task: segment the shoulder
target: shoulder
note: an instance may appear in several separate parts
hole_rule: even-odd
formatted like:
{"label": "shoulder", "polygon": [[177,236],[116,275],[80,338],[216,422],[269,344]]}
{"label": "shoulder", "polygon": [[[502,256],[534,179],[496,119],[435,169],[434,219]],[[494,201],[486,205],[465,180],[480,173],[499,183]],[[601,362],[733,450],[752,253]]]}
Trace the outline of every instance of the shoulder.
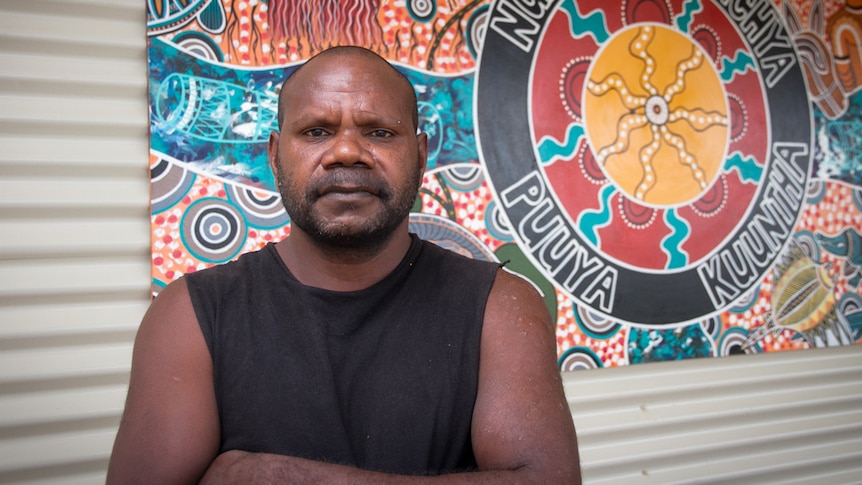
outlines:
{"label": "shoulder", "polygon": [[187,276],[184,276],[168,285],[155,297],[143,319],[138,335],[138,340],[158,335],[170,334],[185,329],[196,328],[196,319],[191,302]]}
{"label": "shoulder", "polygon": [[529,317],[531,321],[541,321],[550,325],[550,316],[542,296],[532,282],[524,277],[503,268],[499,268],[496,273],[495,279],[490,293],[487,312],[493,317],[503,318],[515,316]]}
{"label": "shoulder", "polygon": [[530,281],[520,276],[503,269],[498,270],[485,307],[482,338],[482,350],[493,353],[485,355],[504,355],[525,362],[540,356],[555,361],[556,346],[555,329],[549,312],[543,298]]}
{"label": "shoulder", "polygon": [[267,279],[266,271],[270,268],[275,268],[279,265],[277,261],[278,255],[271,244],[257,250],[243,254],[235,260],[186,274],[182,279],[186,281],[187,287],[193,301],[200,298],[209,299],[226,292],[232,292],[238,287],[249,282],[259,281]]}

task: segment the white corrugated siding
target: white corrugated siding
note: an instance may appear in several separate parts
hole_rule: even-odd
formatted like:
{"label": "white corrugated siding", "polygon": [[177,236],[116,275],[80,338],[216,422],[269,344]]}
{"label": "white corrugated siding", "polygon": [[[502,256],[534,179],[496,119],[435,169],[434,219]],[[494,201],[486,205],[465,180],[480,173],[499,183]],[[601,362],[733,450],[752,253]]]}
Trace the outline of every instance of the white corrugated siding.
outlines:
{"label": "white corrugated siding", "polygon": [[149,262],[145,2],[141,0],[88,0],[66,1],[4,0],[0,4],[0,483],[102,483],[125,397],[132,341],[149,296]]}
{"label": "white corrugated siding", "polygon": [[566,374],[563,378],[578,431],[584,479],[588,484],[763,483],[857,484],[862,482],[862,348],[850,347],[653,364]]}
{"label": "white corrugated siding", "polygon": [[[0,483],[101,483],[125,397],[132,338],[149,300],[149,261],[145,21],[145,0],[3,0],[0,4]],[[738,483],[861,483],[862,471],[862,349],[850,348],[645,365],[565,375],[580,438],[586,483],[691,483],[696,481]]]}

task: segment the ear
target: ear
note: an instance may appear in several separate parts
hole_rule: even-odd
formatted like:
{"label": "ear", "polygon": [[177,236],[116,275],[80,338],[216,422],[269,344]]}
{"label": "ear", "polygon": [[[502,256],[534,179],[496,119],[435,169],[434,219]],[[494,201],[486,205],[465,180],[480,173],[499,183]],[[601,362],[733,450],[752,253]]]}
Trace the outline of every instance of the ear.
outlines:
{"label": "ear", "polygon": [[280,136],[278,131],[271,131],[268,142],[267,151],[269,165],[273,175],[273,178],[278,185],[278,146]]}
{"label": "ear", "polygon": [[417,135],[417,139],[419,159],[420,168],[419,173],[419,179],[420,185],[426,169],[427,168],[428,148],[428,138],[427,134],[423,132]]}

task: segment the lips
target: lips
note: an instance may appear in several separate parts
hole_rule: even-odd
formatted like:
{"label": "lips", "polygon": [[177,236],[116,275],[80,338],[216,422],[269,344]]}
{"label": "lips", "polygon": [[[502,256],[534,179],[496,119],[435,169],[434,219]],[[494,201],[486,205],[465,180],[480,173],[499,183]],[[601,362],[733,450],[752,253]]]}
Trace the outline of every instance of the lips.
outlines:
{"label": "lips", "polygon": [[386,184],[372,177],[367,173],[357,172],[339,171],[330,173],[313,181],[309,186],[308,192],[315,199],[323,197],[348,198],[362,197],[368,195],[384,198],[388,192]]}
{"label": "lips", "polygon": [[375,188],[364,186],[332,186],[324,188],[318,192],[318,197],[330,195],[336,195],[334,196],[342,195],[361,194],[378,195],[377,189]]}

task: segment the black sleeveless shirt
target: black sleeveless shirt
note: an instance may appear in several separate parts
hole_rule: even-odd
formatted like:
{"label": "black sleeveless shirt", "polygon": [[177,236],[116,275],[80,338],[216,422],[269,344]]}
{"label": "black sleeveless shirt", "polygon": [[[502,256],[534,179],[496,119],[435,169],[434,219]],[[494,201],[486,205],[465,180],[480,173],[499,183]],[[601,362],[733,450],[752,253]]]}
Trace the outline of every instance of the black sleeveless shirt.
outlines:
{"label": "black sleeveless shirt", "polygon": [[499,265],[465,258],[414,236],[407,256],[388,277],[369,288],[353,292],[335,292],[303,285],[292,276],[272,244],[241,257],[237,261],[186,276],[191,300],[213,360],[215,389],[221,425],[221,452],[233,449],[289,455],[398,474],[431,474],[476,469],[469,432],[477,389],[479,348],[485,305]]}

